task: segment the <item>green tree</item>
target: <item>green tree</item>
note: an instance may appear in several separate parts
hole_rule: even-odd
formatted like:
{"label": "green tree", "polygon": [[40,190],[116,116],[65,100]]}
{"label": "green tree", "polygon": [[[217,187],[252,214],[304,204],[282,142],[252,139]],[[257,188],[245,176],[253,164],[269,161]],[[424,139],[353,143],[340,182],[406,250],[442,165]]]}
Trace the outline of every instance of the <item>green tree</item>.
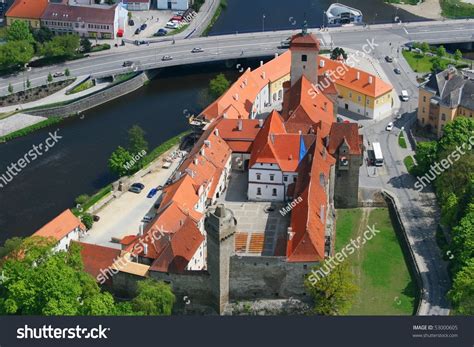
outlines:
{"label": "green tree", "polygon": [[[305,287],[312,297],[315,305],[313,312],[319,315],[342,315],[347,314],[351,307],[356,293],[358,289],[354,283],[354,276],[351,271],[347,262],[343,262],[334,267],[327,275],[314,282],[310,280],[311,274],[305,281]],[[330,269],[329,265],[324,262],[313,269],[316,271],[323,267]]]}
{"label": "green tree", "polygon": [[45,43],[42,48],[42,54],[46,57],[61,57],[70,58],[76,55],[80,43],[80,39],[78,35],[73,35],[65,35],[55,36],[52,40]]}
{"label": "green tree", "polygon": [[338,60],[342,55],[342,57],[344,60],[348,57],[346,52],[345,52],[343,48],[337,47],[333,49],[330,56],[330,59],[334,60]]}
{"label": "green tree", "polygon": [[93,217],[92,215],[88,213],[84,213],[81,217],[81,221],[87,229],[88,230],[92,228],[94,222]]}
{"label": "green tree", "polygon": [[30,61],[34,54],[34,50],[32,45],[27,41],[8,41],[8,42],[0,46],[0,64],[3,68],[7,68],[17,66],[23,66]]}
{"label": "green tree", "polygon": [[8,87],[8,91],[11,95],[13,93],[14,89],[12,84],[10,83],[9,83]]}
{"label": "green tree", "polygon": [[42,44],[53,39],[54,35],[50,29],[46,27],[41,27],[41,28],[33,30],[33,32],[32,32],[34,40],[39,43]]}
{"label": "green tree", "polygon": [[75,200],[75,203],[79,205],[82,205],[90,199],[90,196],[87,194],[83,194],[79,195]]}
{"label": "green tree", "polygon": [[30,78],[27,78],[26,83],[26,87],[28,90],[31,86],[31,83],[29,79]]}
{"label": "green tree", "polygon": [[437,142],[431,141],[433,142],[420,142],[417,144],[417,148],[416,152],[415,157],[417,164],[416,168],[415,166],[417,176],[418,175],[424,175],[429,170],[431,165],[437,160]]}
{"label": "green tree", "polygon": [[83,37],[80,42],[80,44],[82,52],[83,52],[87,53],[91,51],[92,45],[91,41],[86,37]]}
{"label": "green tree", "polygon": [[64,72],[65,76],[67,77],[71,76],[69,75],[71,74],[69,69],[67,67]]}
{"label": "green tree", "polygon": [[432,71],[434,72],[438,72],[442,70],[443,70],[443,65],[440,58],[434,58],[432,61]]}
{"label": "green tree", "polygon": [[468,263],[470,260],[474,259],[474,212],[471,212],[464,216],[461,220],[457,226],[452,229],[452,238],[451,251],[454,256],[451,261],[452,265],[453,272],[455,273]]}
{"label": "green tree", "polygon": [[461,51],[458,49],[457,48],[454,54],[454,59],[457,61],[461,60],[463,56]]}
{"label": "green tree", "polygon": [[456,117],[453,122],[448,122],[445,126],[443,133],[443,137],[439,140],[439,153],[450,149],[454,146],[466,144],[466,146],[469,142],[469,139],[474,132],[474,119],[463,117]]}
{"label": "green tree", "polygon": [[53,77],[51,73],[48,73],[47,80],[48,83],[51,83],[53,81]]}
{"label": "green tree", "polygon": [[420,48],[423,53],[428,53],[426,52],[430,51],[430,47],[428,43],[427,42],[423,42],[422,44],[421,42]]}
{"label": "green tree", "polygon": [[209,93],[212,98],[215,99],[219,98],[230,86],[230,81],[226,78],[224,74],[220,73],[215,78],[210,81],[209,88]]}
{"label": "green tree", "polygon": [[131,162],[132,156],[124,147],[119,146],[112,154],[108,162],[108,166],[111,172],[116,174],[121,177],[126,175],[130,173],[130,169],[127,168],[127,164]]}
{"label": "green tree", "polygon": [[452,288],[449,292],[448,295],[451,300],[455,309],[456,313],[463,315],[474,315],[474,259],[470,259],[462,269],[455,275]]}
{"label": "green tree", "polygon": [[16,315],[110,315],[115,313],[114,298],[108,293],[102,293],[94,279],[88,274],[84,272],[79,245],[72,243],[67,252],[63,251],[56,252],[52,251],[57,240],[38,237],[30,237],[23,242],[4,262],[1,269],[6,278],[0,287],[0,313]]}
{"label": "green tree", "polygon": [[34,42],[34,39],[29,27],[28,23],[25,21],[20,21],[16,20],[18,21],[13,21],[13,22],[10,26],[7,31],[7,41],[26,41],[31,43]]}
{"label": "green tree", "polygon": [[143,129],[137,125],[134,125],[133,127],[128,130],[129,144],[128,151],[133,155],[135,155],[143,151],[147,152],[148,150],[148,143],[144,137],[145,133]]}
{"label": "green tree", "polygon": [[441,45],[442,46],[439,46],[436,50],[436,55],[440,58],[442,58],[446,56],[446,51],[445,47]]}
{"label": "green tree", "polygon": [[176,300],[175,296],[171,290],[170,286],[162,281],[158,282],[149,278],[148,280],[139,281],[137,284],[137,295],[131,302],[132,311],[139,312],[144,315],[171,315],[173,306]]}
{"label": "green tree", "polygon": [[19,247],[23,241],[23,238],[19,237],[13,237],[11,238],[6,240],[4,244],[4,246],[0,247],[0,260],[11,252]]}

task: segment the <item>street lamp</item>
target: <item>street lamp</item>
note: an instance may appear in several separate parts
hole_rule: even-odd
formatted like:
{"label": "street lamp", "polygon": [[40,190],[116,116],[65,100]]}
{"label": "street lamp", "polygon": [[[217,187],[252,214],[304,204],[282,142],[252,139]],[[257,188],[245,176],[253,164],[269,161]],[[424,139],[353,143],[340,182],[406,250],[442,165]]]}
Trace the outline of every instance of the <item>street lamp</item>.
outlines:
{"label": "street lamp", "polygon": [[266,31],[265,30],[265,25],[264,27],[265,23],[265,14],[263,14],[262,17],[262,32]]}
{"label": "street lamp", "polygon": [[325,23],[326,11],[323,11],[323,16],[322,29],[324,29],[325,25]]}

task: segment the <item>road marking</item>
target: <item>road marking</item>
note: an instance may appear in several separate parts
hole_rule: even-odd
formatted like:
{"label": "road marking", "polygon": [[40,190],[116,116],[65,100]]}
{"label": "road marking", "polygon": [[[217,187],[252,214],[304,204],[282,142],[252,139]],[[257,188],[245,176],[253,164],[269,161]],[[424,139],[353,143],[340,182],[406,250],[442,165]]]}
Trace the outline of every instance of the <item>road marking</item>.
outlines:
{"label": "road marking", "polygon": [[428,33],[434,33],[432,34],[439,33],[447,33],[461,31],[466,31],[469,29],[452,29],[454,30],[438,31],[425,31],[409,32],[405,31],[407,32],[407,34],[413,35],[422,34],[424,35]]}

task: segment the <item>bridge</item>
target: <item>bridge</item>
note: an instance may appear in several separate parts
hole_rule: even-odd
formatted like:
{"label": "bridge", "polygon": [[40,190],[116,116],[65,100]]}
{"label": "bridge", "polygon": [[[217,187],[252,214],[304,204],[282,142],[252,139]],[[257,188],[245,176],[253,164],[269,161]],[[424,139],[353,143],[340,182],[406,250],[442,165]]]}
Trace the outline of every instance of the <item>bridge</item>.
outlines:
{"label": "bridge", "polygon": [[[139,71],[181,65],[244,58],[269,56],[285,51],[279,47],[282,41],[300,30],[287,30],[267,32],[243,33],[238,34],[191,38],[180,37],[175,40],[149,40],[149,43],[142,45],[127,45],[96,54],[89,57],[52,66],[37,68],[0,79],[0,94],[6,94],[10,82],[16,91],[22,90],[25,77],[29,79],[32,87],[44,84],[49,73],[53,73],[68,68],[72,76],[96,76],[100,77],[134,71]],[[471,45],[474,40],[474,19],[464,20],[433,21],[330,28],[323,31],[315,28],[309,30],[319,37],[323,48],[331,48],[337,46],[347,47],[359,50],[369,40],[373,42],[375,47],[371,54],[376,58],[381,58],[386,55],[393,54],[396,49],[408,43],[418,41],[425,41],[431,44],[465,42]],[[134,62],[133,67],[122,67],[123,62],[128,60]],[[196,47],[202,48],[203,52],[197,53],[190,52]],[[164,60],[163,56],[171,56],[172,60]]]}

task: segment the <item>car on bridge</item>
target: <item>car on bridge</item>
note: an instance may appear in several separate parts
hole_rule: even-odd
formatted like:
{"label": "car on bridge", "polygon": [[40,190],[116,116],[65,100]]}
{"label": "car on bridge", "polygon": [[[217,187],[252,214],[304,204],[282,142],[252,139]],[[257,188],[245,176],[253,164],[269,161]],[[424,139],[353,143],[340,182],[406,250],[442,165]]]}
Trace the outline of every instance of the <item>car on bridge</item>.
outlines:
{"label": "car on bridge", "polygon": [[133,64],[133,61],[124,61],[122,65],[124,67],[129,67],[133,66],[134,62]]}
{"label": "car on bridge", "polygon": [[194,48],[190,51],[193,53],[198,53],[203,52],[205,51],[201,48]]}
{"label": "car on bridge", "polygon": [[162,61],[168,61],[173,59],[172,56],[166,55],[162,57]]}
{"label": "car on bridge", "polygon": [[55,72],[53,75],[54,78],[57,78],[62,77],[66,74],[63,72]]}

